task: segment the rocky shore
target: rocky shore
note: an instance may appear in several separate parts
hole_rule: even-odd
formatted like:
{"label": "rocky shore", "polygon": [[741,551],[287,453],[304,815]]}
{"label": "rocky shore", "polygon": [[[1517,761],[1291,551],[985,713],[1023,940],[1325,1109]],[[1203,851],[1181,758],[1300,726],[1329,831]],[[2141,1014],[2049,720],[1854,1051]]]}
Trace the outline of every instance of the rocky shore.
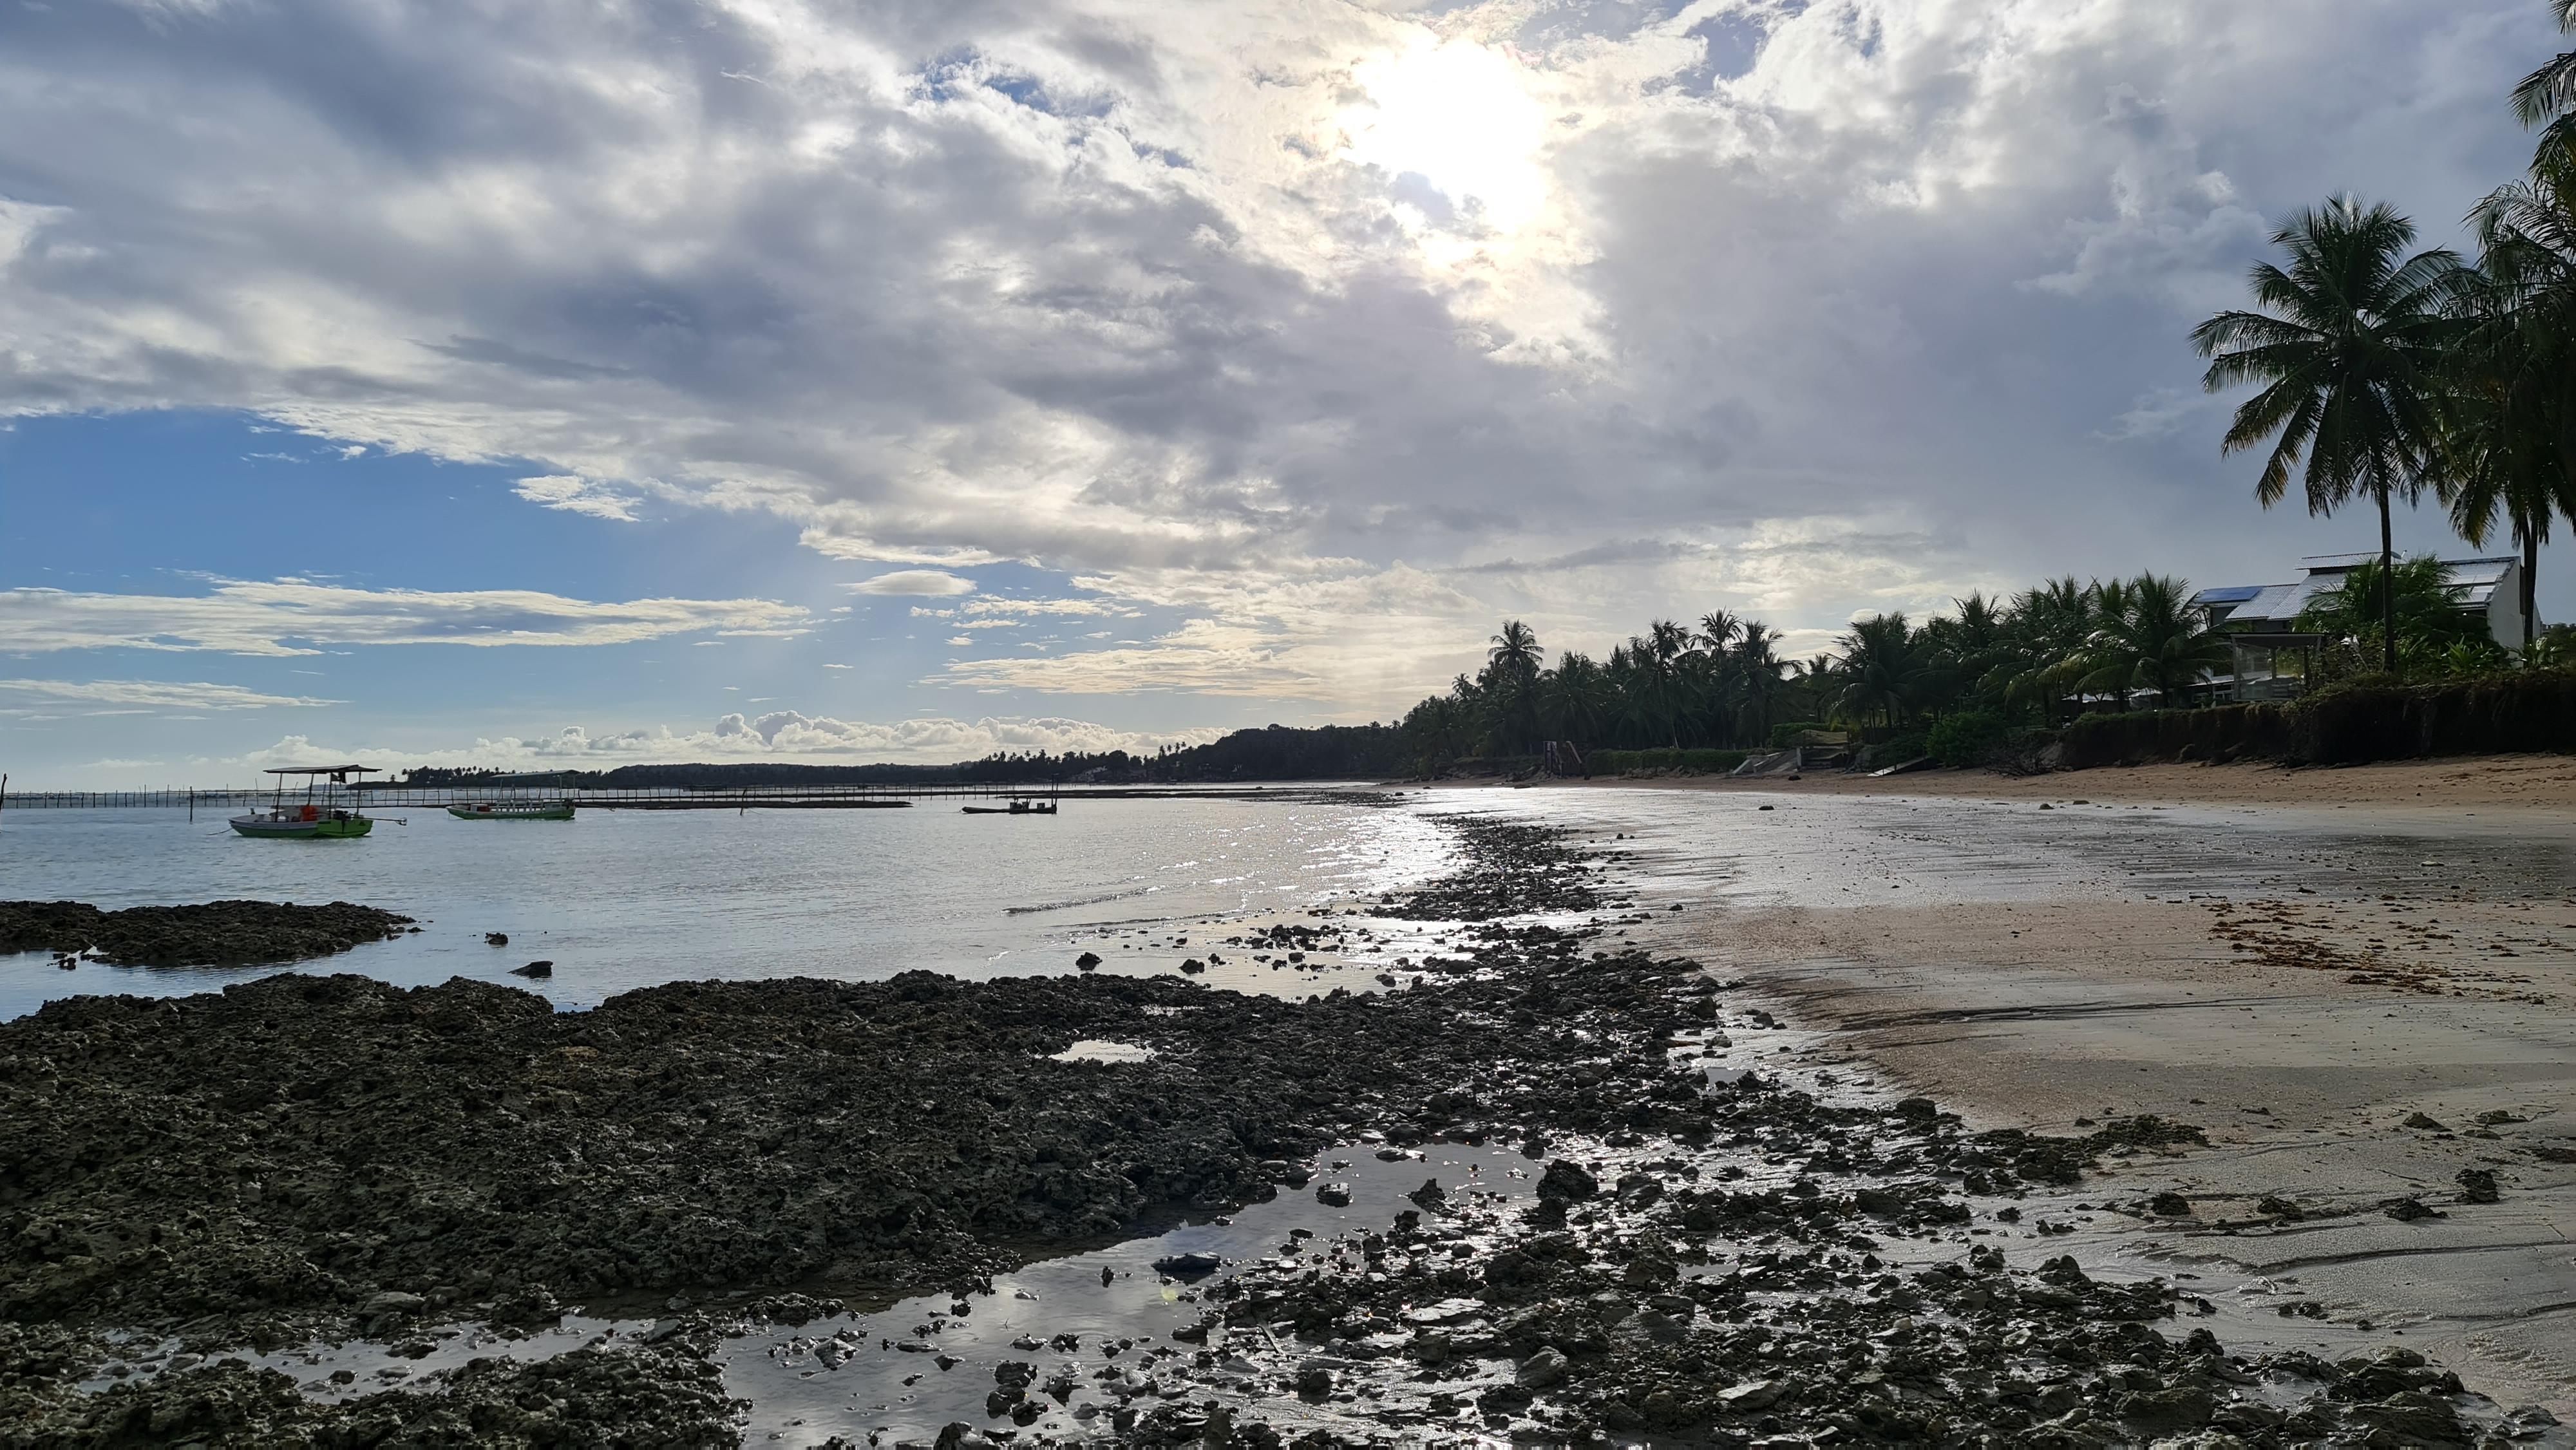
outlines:
{"label": "rocky shore", "polygon": [[0,954],[49,951],[65,957],[86,954],[108,964],[169,967],[281,964],[336,954],[359,945],[399,935],[411,927],[413,919],[375,908],[343,902],[321,905],[227,900],[191,905],[138,907],[109,911],[81,902],[0,901]]}
{"label": "rocky shore", "polygon": [[[1925,1099],[1833,1107],[1745,1072],[1713,1080],[1699,1054],[1748,1021],[1693,963],[1606,944],[1599,931],[1502,922],[1512,901],[1602,913],[1596,869],[1544,829],[1466,822],[1471,870],[1376,910],[1483,922],[1423,989],[1289,1001],[1208,990],[1185,977],[672,983],[563,1015],[532,994],[464,981],[409,991],[353,976],[283,976],[181,1000],[75,998],[0,1028],[0,1443],[732,1443],[708,1301],[742,1293],[874,1303],[935,1288],[964,1300],[1014,1264],[1308,1187],[1309,1162],[1351,1143],[1479,1142],[1545,1168],[1535,1204],[1512,1209],[1430,1182],[1387,1228],[1269,1267],[1174,1266],[1209,1317],[1154,1354],[1169,1370],[1150,1392],[1119,1379],[1070,1425],[1030,1395],[1036,1369],[998,1391],[988,1426],[952,1425],[942,1442],[1281,1443],[1277,1405],[1350,1401],[1344,1429],[1297,1429],[1301,1445],[1503,1434],[1544,1442],[2017,1444],[2461,1444],[2532,1430],[2451,1399],[2456,1382],[2402,1354],[2349,1364],[2233,1358],[2210,1335],[2158,1332],[2188,1299],[2166,1284],[2097,1284],[2069,1259],[2019,1270],[1971,1233],[1971,1200],[2077,1181],[2099,1153],[2196,1141],[2190,1126],[2140,1117],[2069,1137],[1967,1131]],[[321,1404],[224,1351],[354,1333],[395,1341],[441,1322],[546,1323],[570,1305],[676,1317],[644,1344],[587,1347],[537,1364],[478,1359],[438,1383]],[[204,1359],[84,1392],[123,1334],[171,1342]],[[1153,1057],[1113,1066],[1054,1057],[1081,1038],[1150,1046]],[[1068,1368],[1044,1382],[1064,1414],[1082,1384]]]}

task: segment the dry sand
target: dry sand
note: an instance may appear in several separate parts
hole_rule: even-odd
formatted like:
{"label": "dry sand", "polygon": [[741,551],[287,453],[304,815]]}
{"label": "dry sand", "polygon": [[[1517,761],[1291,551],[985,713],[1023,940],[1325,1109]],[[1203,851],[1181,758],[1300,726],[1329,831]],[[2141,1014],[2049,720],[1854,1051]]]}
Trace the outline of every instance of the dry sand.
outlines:
{"label": "dry sand", "polygon": [[1793,782],[1779,776],[1743,780],[1690,776],[1648,780],[1597,778],[1584,786],[1614,785],[1680,789],[2062,801],[2073,798],[2177,803],[2454,808],[2514,808],[2576,813],[2576,758],[2552,754],[2388,762],[2357,766],[2295,769],[2258,761],[2215,765],[2163,764],[2008,777],[1982,771],[1928,770],[1883,779],[1828,771]]}
{"label": "dry sand", "polygon": [[[2576,761],[2551,757],[2414,763],[2329,771],[2173,766],[2016,780],[1953,773],[1694,787],[1762,793],[1761,803],[1730,801],[1695,828],[1675,798],[1586,788],[1495,797],[1599,825],[1624,824],[1649,859],[1680,864],[1758,829],[1780,843],[1779,875],[1839,871],[1852,905],[1825,904],[1812,882],[1764,895],[1764,861],[1727,856],[1739,892],[1637,928],[1769,998],[1801,1046],[1751,1049],[1849,1083],[1853,1062],[1987,1126],[2073,1129],[2081,1119],[2150,1111],[2204,1126],[2212,1148],[2127,1164],[2116,1179],[2065,1196],[2133,1203],[2170,1188],[2192,1200],[2190,1217],[2096,1215],[2115,1253],[2240,1296],[2220,1331],[2263,1332],[2272,1305],[2303,1297],[2325,1308],[2318,1344],[2403,1342],[2434,1356],[2503,1403],[2538,1402],[2576,1420]],[[2118,832],[2141,818],[2230,834],[2280,828],[2286,867],[2235,887],[2186,891],[2144,883],[2134,853],[2159,838]],[[2037,846],[2081,859],[2099,834],[2099,862],[2037,884],[2015,863]],[[1925,861],[1942,850],[1998,869],[1932,876]],[[2501,1201],[2465,1202],[2462,1171],[2493,1173]],[[2352,875],[2334,853],[2391,842],[2378,864]],[[2305,1220],[2278,1224],[2254,1205],[2272,1195],[2295,1201]],[[2532,863],[2502,890],[2492,867],[2502,849]],[[2403,1222],[2381,1205],[2410,1197],[2439,1214]],[[1882,863],[1907,905],[1870,900]],[[2124,802],[2120,810],[2066,810],[2074,800]]]}

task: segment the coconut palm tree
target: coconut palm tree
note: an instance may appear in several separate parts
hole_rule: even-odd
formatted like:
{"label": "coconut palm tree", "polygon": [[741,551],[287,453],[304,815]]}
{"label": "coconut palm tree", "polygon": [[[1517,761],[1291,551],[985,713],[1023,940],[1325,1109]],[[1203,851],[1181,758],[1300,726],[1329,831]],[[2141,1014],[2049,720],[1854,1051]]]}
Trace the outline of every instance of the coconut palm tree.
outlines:
{"label": "coconut palm tree", "polygon": [[2208,626],[2205,616],[2193,606],[2190,585],[2175,577],[2142,574],[2117,590],[2118,610],[2104,615],[2097,630],[2071,665],[2075,688],[2086,691],[2110,691],[2125,698],[2134,691],[2154,690],[2162,707],[2171,708],[2193,686],[2230,663],[2232,653],[2224,636]]}
{"label": "coconut palm tree", "polygon": [[[2526,127],[2543,127],[2538,154],[2543,159],[2553,153],[2576,151],[2576,51],[2563,52],[2522,79],[2511,97],[2517,117]],[[2563,32],[2576,32],[2576,0],[2549,0],[2553,15]]]}
{"label": "coconut palm tree", "polygon": [[[2305,454],[2304,488],[2311,514],[2327,515],[2359,495],[2379,508],[2383,567],[2393,560],[2392,499],[2415,500],[2435,465],[2438,396],[2447,347],[2461,329],[2449,312],[2462,287],[2460,259],[2443,248],[2406,255],[2416,236],[2412,222],[2390,208],[2343,197],[2295,215],[2271,237],[2286,253],[2287,266],[2258,262],[2248,281],[2259,310],[2220,312],[2193,330],[2192,343],[2211,362],[2203,383],[2213,393],[2247,382],[2262,388],[2235,413],[2221,450],[2230,453],[2272,443],[2255,491],[2266,508],[2282,499]],[[2386,631],[2386,669],[2397,669],[2392,618]]]}
{"label": "coconut palm tree", "polygon": [[1775,648],[1781,636],[1756,620],[1745,620],[1728,655],[1733,679],[1741,698],[1740,714],[1745,733],[1757,746],[1767,740],[1777,703],[1789,688],[1783,672],[1793,666],[1776,656]]}
{"label": "coconut palm tree", "polygon": [[1599,663],[1582,653],[1570,651],[1561,656],[1558,666],[1540,677],[1540,701],[1542,716],[1552,737],[1573,740],[1586,748],[1603,738],[1615,706],[1615,697],[1609,678]]}
{"label": "coconut palm tree", "polygon": [[1508,753],[1519,754],[1533,748],[1539,710],[1538,680],[1544,655],[1533,631],[1521,621],[1506,621],[1501,632],[1491,638],[1484,688],[1488,708]]}
{"label": "coconut palm tree", "polygon": [[1863,716],[1874,709],[1893,727],[1910,708],[1927,667],[1929,650],[1901,612],[1854,620],[1850,631],[1837,640],[1843,650],[1840,674],[1845,683],[1837,706]]}
{"label": "coconut palm tree", "polygon": [[1543,652],[1535,633],[1524,622],[1513,620],[1504,622],[1501,632],[1491,637],[1488,660],[1497,670],[1527,677],[1535,677],[1543,663]]}
{"label": "coconut palm tree", "polygon": [[2429,656],[2486,637],[2475,616],[2462,609],[2448,582],[2448,569],[2432,555],[2418,555],[2398,562],[2391,574],[2381,575],[2376,561],[2365,561],[2348,572],[2339,588],[2317,592],[2302,611],[2299,626],[2361,643],[2385,627],[2380,601],[2394,599],[2399,641],[2406,651]]}
{"label": "coconut palm tree", "polygon": [[2576,518],[2576,151],[2544,149],[2528,177],[2492,192],[2471,215],[2481,243],[2481,261],[2469,294],[2475,323],[2458,349],[2445,419],[2445,472],[2454,527],[2472,544],[2483,547],[2501,515],[2522,558],[2521,598],[2526,646],[2535,638],[2537,557],[2557,513]]}

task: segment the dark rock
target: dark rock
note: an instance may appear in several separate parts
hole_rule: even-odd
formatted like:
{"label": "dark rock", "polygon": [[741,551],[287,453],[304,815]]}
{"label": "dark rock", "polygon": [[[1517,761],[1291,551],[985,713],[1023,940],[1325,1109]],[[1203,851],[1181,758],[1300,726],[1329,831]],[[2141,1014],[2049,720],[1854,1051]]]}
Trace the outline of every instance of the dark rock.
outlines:
{"label": "dark rock", "polygon": [[511,971],[511,975],[534,979],[550,979],[553,973],[554,963],[550,960],[536,960]]}
{"label": "dark rock", "polygon": [[1540,1199],[1561,1202],[1579,1202],[1593,1198],[1599,1191],[1598,1180],[1582,1167],[1567,1160],[1559,1159],[1550,1163],[1536,1188]]}
{"label": "dark rock", "polygon": [[1516,1371],[1516,1382],[1535,1391],[1555,1386],[1566,1378],[1568,1363],[1566,1356],[1554,1347],[1543,1347],[1520,1363]]}
{"label": "dark rock", "polygon": [[81,902],[0,901],[0,953],[47,951],[76,955],[85,952],[108,964],[151,966],[246,965],[290,962],[334,954],[362,944],[400,935],[413,919],[377,909],[340,902],[317,906],[227,899],[195,905],[135,907],[108,912]]}

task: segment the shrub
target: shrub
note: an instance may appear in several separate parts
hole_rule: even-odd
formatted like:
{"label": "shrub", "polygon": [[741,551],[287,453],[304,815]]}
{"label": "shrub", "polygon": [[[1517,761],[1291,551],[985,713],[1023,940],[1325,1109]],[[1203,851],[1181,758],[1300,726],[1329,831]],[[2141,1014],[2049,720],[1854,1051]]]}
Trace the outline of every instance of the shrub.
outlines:
{"label": "shrub", "polygon": [[1983,764],[2009,733],[2009,726],[2001,716],[1989,711],[1967,710],[1946,715],[1934,724],[1927,738],[1928,752],[1944,766],[1960,768]]}
{"label": "shrub", "polygon": [[2576,625],[2559,624],[2539,632],[2532,643],[2522,654],[2525,667],[2535,669],[2576,667]]}
{"label": "shrub", "polygon": [[1805,732],[1818,731],[1832,731],[1834,727],[1821,722],[1802,721],[1775,724],[1770,731],[1769,748],[1775,751],[1788,748],[1795,743],[1795,737]]}
{"label": "shrub", "polygon": [[1926,732],[1908,727],[1869,747],[1870,760],[1874,766],[1892,765],[1920,759],[1931,753]]}

